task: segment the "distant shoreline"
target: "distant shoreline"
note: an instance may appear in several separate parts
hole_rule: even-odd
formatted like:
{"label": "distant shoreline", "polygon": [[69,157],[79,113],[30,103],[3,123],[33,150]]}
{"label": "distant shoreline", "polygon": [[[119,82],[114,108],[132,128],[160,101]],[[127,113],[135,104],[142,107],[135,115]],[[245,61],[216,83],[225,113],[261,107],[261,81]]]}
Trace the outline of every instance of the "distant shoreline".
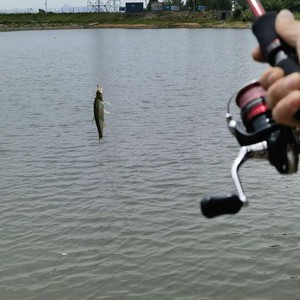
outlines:
{"label": "distant shoreline", "polygon": [[81,29],[114,29],[112,28],[119,29],[164,29],[179,28],[202,29],[208,28],[231,29],[247,29],[251,28],[252,24],[251,23],[237,22],[231,22],[229,23],[225,22],[200,24],[196,23],[188,22],[190,23],[176,23],[164,25],[148,24],[113,24],[111,23],[99,24],[75,25],[56,25],[54,24],[50,26],[48,25],[39,25],[31,26],[33,25],[13,26],[4,26],[0,23],[0,32],[19,31],[42,30],[58,30]]}
{"label": "distant shoreline", "polygon": [[251,28],[252,24],[244,22],[228,22],[224,21],[224,22],[200,24],[195,22],[185,22],[169,24],[165,25],[145,24],[96,24],[89,27],[87,28],[129,28],[127,29],[134,28],[132,29],[139,28],[144,29],[150,28],[148,29],[173,28],[230,28],[243,29],[247,29]]}
{"label": "distant shoreline", "polygon": [[225,28],[246,29],[251,28],[251,22],[233,21],[229,19],[223,20],[219,20],[210,12],[205,13],[185,12],[173,12],[151,13],[148,12],[135,14],[123,13],[84,13],[66,14],[60,13],[36,14],[0,14],[0,31],[41,30],[76,29],[114,28],[131,29],[150,29],[173,28]]}

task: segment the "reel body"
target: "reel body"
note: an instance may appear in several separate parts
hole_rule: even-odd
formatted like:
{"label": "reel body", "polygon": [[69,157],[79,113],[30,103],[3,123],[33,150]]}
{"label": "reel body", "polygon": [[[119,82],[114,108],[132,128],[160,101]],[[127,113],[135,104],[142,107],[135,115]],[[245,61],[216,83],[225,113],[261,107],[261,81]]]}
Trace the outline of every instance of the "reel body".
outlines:
{"label": "reel body", "polygon": [[272,119],[271,110],[267,107],[265,98],[266,92],[258,81],[254,81],[242,88],[238,93],[236,97],[236,103],[239,107],[241,111],[241,116],[242,122],[231,122],[232,117],[229,111],[226,116],[229,129],[237,139],[240,145],[243,146],[252,145],[263,141],[267,141],[268,157],[269,162],[282,174],[292,174],[297,172],[298,165],[299,145],[299,139],[295,129],[275,123]]}

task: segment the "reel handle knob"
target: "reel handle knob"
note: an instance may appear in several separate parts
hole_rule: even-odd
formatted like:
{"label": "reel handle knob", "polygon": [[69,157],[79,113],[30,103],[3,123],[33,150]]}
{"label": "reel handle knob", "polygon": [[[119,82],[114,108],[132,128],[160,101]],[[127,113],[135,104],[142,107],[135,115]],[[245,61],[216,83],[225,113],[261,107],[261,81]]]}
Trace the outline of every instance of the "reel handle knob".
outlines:
{"label": "reel handle knob", "polygon": [[203,198],[200,202],[200,208],[202,212],[203,215],[208,218],[213,218],[221,215],[230,214],[234,214],[238,212],[244,204],[237,195],[233,194],[225,196],[207,196]]}

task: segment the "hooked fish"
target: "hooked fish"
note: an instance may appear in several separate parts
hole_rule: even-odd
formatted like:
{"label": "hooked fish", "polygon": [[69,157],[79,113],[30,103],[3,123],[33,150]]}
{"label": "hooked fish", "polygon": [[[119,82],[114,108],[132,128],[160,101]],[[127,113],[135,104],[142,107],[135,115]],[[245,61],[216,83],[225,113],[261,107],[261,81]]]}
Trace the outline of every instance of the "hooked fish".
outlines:
{"label": "hooked fish", "polygon": [[98,131],[99,137],[99,139],[103,138],[103,130],[105,125],[104,120],[104,107],[103,92],[101,87],[100,89],[99,85],[97,88],[96,95],[94,102],[94,117]]}

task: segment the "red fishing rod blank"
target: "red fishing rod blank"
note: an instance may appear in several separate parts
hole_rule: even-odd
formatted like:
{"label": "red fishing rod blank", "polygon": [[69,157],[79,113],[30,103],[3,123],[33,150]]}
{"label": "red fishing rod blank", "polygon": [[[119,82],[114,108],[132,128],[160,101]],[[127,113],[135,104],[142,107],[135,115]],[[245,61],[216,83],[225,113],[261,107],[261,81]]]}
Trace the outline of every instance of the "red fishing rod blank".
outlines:
{"label": "red fishing rod blank", "polygon": [[256,18],[257,18],[265,14],[265,11],[261,4],[259,0],[247,0],[249,6],[252,12],[255,17]]}

